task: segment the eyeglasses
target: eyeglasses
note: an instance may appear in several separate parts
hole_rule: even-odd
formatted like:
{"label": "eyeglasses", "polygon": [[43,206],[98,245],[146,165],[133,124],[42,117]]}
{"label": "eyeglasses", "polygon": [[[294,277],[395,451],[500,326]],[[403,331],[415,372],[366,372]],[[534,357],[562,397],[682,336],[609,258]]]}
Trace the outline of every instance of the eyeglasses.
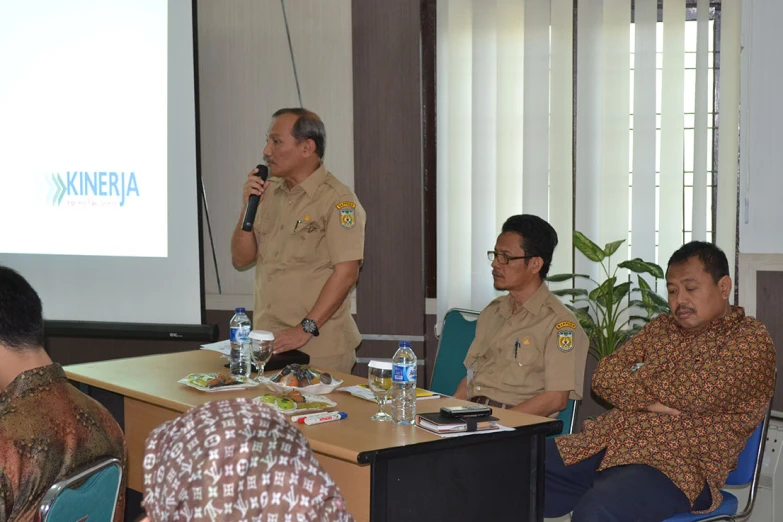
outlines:
{"label": "eyeglasses", "polygon": [[509,256],[505,254],[494,251],[488,251],[487,254],[488,260],[493,263],[496,258],[500,265],[507,265],[511,261],[521,259],[529,259],[537,256],[530,255],[522,256]]}

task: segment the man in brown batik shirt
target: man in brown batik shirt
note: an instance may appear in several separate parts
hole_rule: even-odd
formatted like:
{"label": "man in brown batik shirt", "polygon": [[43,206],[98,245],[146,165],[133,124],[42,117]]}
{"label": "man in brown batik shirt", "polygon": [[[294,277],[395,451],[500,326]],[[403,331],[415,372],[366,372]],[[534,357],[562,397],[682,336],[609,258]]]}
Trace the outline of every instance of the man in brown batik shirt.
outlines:
{"label": "man in brown batik shirt", "polygon": [[[117,457],[125,468],[125,446],[123,433],[109,412],[98,403],[69,384],[60,365],[53,364],[43,347],[44,339],[41,301],[35,291],[20,274],[0,265],[0,522],[25,522],[34,520],[42,497],[54,483],[76,470],[104,457]],[[124,517],[124,478],[113,520],[120,522]]]}
{"label": "man in brown batik shirt", "polygon": [[732,288],[726,256],[717,246],[702,242],[687,243],[669,259],[666,280],[671,313],[658,316],[618,350],[601,361],[593,377],[593,391],[615,406],[594,421],[586,421],[581,433],[546,441],[545,517],[559,517],[573,510],[572,522],[659,521],[684,512],[710,512],[721,504],[720,490],[750,435],[762,420],[773,393],[776,363],[775,349],[766,328],[758,320],[745,316],[742,308],[728,304]]}

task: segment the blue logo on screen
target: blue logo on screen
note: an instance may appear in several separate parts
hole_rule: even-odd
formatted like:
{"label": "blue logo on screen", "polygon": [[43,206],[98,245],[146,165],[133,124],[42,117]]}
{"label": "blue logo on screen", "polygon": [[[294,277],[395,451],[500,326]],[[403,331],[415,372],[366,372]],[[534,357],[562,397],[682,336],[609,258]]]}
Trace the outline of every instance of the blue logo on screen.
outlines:
{"label": "blue logo on screen", "polygon": [[67,171],[63,177],[60,173],[53,173],[47,179],[50,189],[47,199],[53,206],[60,206],[66,197],[69,204],[87,206],[107,205],[124,207],[127,198],[140,196],[138,181],[135,173],[104,171],[89,172],[83,171]]}

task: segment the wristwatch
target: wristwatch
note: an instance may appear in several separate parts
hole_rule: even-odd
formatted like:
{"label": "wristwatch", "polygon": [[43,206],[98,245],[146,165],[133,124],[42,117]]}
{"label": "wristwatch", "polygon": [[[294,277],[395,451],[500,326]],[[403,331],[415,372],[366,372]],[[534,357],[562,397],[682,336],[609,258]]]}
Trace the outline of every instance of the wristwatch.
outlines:
{"label": "wristwatch", "polygon": [[319,336],[319,331],[316,323],[313,319],[305,318],[300,323],[304,331],[305,332],[311,334],[315,337]]}

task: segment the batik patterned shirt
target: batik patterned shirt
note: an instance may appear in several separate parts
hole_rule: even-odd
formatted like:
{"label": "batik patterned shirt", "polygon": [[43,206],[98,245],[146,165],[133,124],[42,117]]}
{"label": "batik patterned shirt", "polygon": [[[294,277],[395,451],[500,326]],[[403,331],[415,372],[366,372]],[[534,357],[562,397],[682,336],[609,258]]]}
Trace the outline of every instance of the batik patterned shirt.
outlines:
{"label": "batik patterned shirt", "polygon": [[[586,420],[581,433],[557,438],[556,443],[565,464],[570,465],[606,450],[598,470],[629,464],[649,465],[663,472],[685,493],[692,504],[707,483],[712,496],[711,512],[723,500],[719,489],[725,482],[748,438],[761,421],[773,394],[775,375],[775,348],[765,327],[754,318],[746,317],[741,307],[734,307],[727,316],[711,321],[705,330],[691,335],[681,329],[670,314],[658,316],[618,350],[601,361],[593,377],[593,390],[615,407],[594,421]],[[645,408],[657,402],[680,411],[680,416],[648,412]]]}
{"label": "batik patterned shirt", "polygon": [[[53,364],[26,371],[17,376],[0,395],[0,522],[33,522],[41,500],[51,485],[78,469],[104,457],[115,457],[120,459],[125,470],[125,446],[123,433],[111,414],[101,405],[69,384],[60,365]],[[113,520],[120,522],[124,517],[124,480]]]}

